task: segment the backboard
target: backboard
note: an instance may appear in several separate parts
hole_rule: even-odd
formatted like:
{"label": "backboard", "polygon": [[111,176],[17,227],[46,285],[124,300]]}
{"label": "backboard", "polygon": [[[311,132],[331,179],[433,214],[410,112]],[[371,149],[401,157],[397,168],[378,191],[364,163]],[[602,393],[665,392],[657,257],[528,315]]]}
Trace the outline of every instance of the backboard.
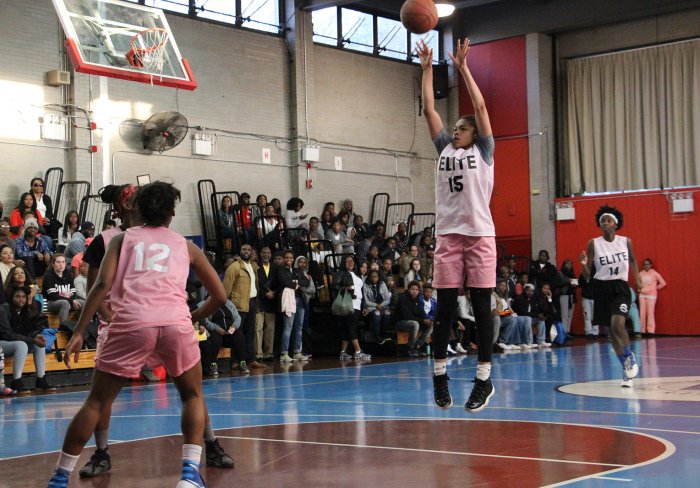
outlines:
{"label": "backboard", "polygon": [[[77,72],[92,74],[191,90],[195,89],[197,85],[187,61],[182,58],[163,11],[158,9],[118,0],[52,0],[67,38],[66,43],[67,51]],[[147,31],[161,32],[164,36],[158,41],[163,63],[139,63],[135,66],[127,58],[134,50],[148,52],[152,46],[145,45],[147,36],[141,34]]]}

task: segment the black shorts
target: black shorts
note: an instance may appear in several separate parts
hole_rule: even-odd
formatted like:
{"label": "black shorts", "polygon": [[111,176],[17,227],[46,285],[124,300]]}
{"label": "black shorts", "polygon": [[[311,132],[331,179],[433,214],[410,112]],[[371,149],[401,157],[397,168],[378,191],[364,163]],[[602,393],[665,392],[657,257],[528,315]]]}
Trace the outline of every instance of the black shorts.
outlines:
{"label": "black shorts", "polygon": [[628,282],[621,280],[599,280],[593,279],[592,283],[594,291],[594,314],[593,321],[594,325],[610,326],[611,318],[614,315],[619,315],[627,318],[631,304],[631,292]]}

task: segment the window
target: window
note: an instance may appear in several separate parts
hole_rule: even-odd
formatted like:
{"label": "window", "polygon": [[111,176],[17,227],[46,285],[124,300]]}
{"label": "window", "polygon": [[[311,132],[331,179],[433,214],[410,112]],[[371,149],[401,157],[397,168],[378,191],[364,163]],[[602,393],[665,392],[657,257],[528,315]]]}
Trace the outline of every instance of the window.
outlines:
{"label": "window", "polygon": [[150,6],[168,11],[176,12],[185,14],[189,13],[189,0],[146,0],[144,4],[147,6]]}
{"label": "window", "polygon": [[436,64],[440,58],[440,32],[436,29],[422,35],[410,34],[398,20],[358,11],[350,8],[330,7],[312,11],[313,41],[317,43],[340,47],[404,61],[420,62],[414,52],[416,42],[421,39],[425,39],[426,43],[433,49],[433,60]]}
{"label": "window", "polygon": [[232,24],[236,23],[235,6],[235,2],[230,0],[196,0],[197,13],[197,17]]}
{"label": "window", "polygon": [[257,30],[276,33],[280,32],[280,25],[279,0],[241,0],[241,16],[243,19],[243,26]]}
{"label": "window", "polygon": [[406,60],[408,52],[407,49],[407,32],[401,22],[381,17],[377,17],[377,29],[378,33],[377,40],[377,54],[398,59]]}
{"label": "window", "polygon": [[343,8],[341,12],[342,22],[342,41],[344,46],[350,49],[371,53],[374,52],[374,36],[373,15],[367,14],[353,10]]}
{"label": "window", "polygon": [[411,57],[412,61],[416,63],[420,63],[420,61],[415,53],[415,48],[416,44],[419,40],[423,39],[426,43],[433,51],[433,62],[437,63],[439,59],[439,32],[435,30],[433,30],[421,35],[411,33]]}
{"label": "window", "polygon": [[337,45],[338,32],[337,31],[337,7],[331,7],[323,9],[312,11],[313,37],[313,41],[318,43],[332,45]]}

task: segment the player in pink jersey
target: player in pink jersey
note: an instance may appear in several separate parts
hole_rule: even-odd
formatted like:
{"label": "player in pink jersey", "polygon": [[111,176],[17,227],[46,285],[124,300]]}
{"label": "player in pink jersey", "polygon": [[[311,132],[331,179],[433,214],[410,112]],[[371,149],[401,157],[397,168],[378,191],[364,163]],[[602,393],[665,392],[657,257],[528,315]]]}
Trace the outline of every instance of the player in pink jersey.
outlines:
{"label": "player in pink jersey", "polygon": [[[100,190],[100,197],[104,202],[112,205],[114,218],[119,218],[122,222],[121,226],[107,229],[97,236],[85,253],[84,260],[89,264],[88,283],[88,291],[96,280],[110,240],[127,229],[142,224],[141,218],[134,203],[139,188],[129,184],[119,185],[108,185]],[[111,413],[111,407],[102,412],[94,434],[96,448],[89,461],[79,471],[80,477],[94,477],[111,472],[111,458],[108,447],[108,438]],[[220,444],[213,430],[207,408],[205,410],[206,415],[204,436],[207,466],[228,469],[233,469],[235,465],[233,458],[228,454]],[[98,351],[108,335],[108,324],[112,316],[112,312],[109,307],[108,297],[99,309],[101,319],[99,329],[98,340]]]}
{"label": "player in pink jersey", "polygon": [[591,283],[594,293],[594,323],[609,327],[611,344],[623,368],[622,387],[632,387],[632,379],[640,372],[635,356],[630,347],[629,337],[625,325],[631,304],[631,293],[628,281],[630,271],[632,271],[637,289],[641,288],[641,281],[631,239],[617,234],[617,230],[623,226],[623,214],[616,208],[605,205],[599,208],[596,214],[596,221],[602,232],[601,236],[590,240],[586,250],[580,254],[579,261],[582,266],[582,275],[587,279],[592,277]]}
{"label": "player in pink jersey", "polygon": [[452,404],[446,371],[446,356],[452,322],[456,314],[458,291],[466,281],[470,294],[477,326],[478,362],[474,386],[464,408],[470,412],[478,412],[484,409],[495,392],[490,378],[493,337],[493,326],[490,302],[496,276],[495,230],[489,207],[494,179],[493,159],[494,141],[485,101],[467,65],[469,39],[458,40],[456,54],[448,53],[465,82],[476,114],[461,117],[455,126],[451,138],[445,131],[434,102],[432,66],[432,51],[423,40],[416,46],[423,70],[422,87],[424,110],[430,134],[440,155],[435,176],[437,246],[435,251],[433,286],[438,289],[437,311],[433,334],[434,352],[434,367],[433,382],[435,403],[441,408],[449,408]]}
{"label": "player in pink jersey", "polygon": [[[65,363],[69,364],[71,355],[77,363],[82,346],[82,335],[89,321],[109,292],[113,315],[108,337],[99,352],[89,396],[69,426],[55,472],[49,483],[50,488],[67,487],[69,478],[81,451],[97,425],[104,410],[109,408],[127,379],[136,375],[151,355],[155,354],[173,378],[182,402],[183,454],[182,476],[178,488],[206,486],[199,473],[205,417],[201,380],[200,355],[192,324],[214,312],[226,299],[223,286],[201,250],[167,228],[172,220],[176,201],[180,199],[180,192],[169,183],[155,182],[142,188],[135,200],[145,226],[133,228],[111,239],[96,282],[88,295],[88,299],[73,336],[66,349]],[[204,305],[190,315],[186,300],[185,284],[190,264],[210,294]]]}

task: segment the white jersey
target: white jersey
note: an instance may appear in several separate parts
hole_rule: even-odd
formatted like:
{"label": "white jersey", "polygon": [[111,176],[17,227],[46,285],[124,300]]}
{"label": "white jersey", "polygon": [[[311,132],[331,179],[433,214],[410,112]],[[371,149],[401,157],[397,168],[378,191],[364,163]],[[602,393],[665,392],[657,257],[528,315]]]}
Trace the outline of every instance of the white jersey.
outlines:
{"label": "white jersey", "polygon": [[603,237],[598,237],[593,240],[594,246],[594,264],[596,271],[594,277],[595,279],[604,281],[619,280],[627,281],[629,270],[629,255],[627,238],[617,234],[612,242],[608,241]]}
{"label": "white jersey", "polygon": [[494,141],[492,136],[477,138],[477,142],[467,149],[455,148],[450,138],[443,129],[435,139],[434,143],[440,154],[436,169],[435,185],[436,203],[436,235],[457,234],[468,236],[495,236],[495,229],[489,206],[494,183],[494,168],[493,163]]}

